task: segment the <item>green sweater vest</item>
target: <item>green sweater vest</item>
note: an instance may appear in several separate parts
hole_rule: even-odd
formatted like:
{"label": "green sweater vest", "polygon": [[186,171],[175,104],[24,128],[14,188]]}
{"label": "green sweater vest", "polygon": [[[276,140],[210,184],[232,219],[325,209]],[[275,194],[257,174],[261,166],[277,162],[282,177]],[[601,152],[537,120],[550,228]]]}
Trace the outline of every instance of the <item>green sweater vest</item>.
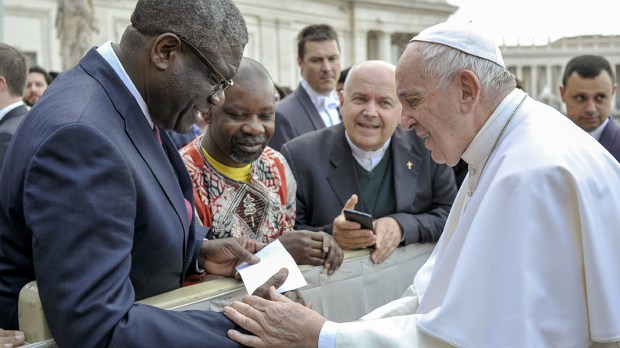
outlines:
{"label": "green sweater vest", "polygon": [[374,219],[380,218],[395,212],[396,208],[394,186],[393,170],[391,149],[389,146],[382,159],[370,173],[355,161],[355,166],[361,193],[360,198],[365,207],[365,211],[371,214]]}

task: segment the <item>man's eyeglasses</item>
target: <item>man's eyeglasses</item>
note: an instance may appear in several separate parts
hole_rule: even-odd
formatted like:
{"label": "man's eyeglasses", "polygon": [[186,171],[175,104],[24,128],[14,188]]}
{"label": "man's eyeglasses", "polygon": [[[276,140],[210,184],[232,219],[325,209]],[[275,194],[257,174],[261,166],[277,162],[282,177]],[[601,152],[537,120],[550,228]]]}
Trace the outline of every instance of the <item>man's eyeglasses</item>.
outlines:
{"label": "man's eyeglasses", "polygon": [[233,85],[233,80],[227,80],[201,52],[194,46],[182,37],[178,36],[180,40],[190,48],[193,52],[213,73],[220,81],[218,86],[211,95],[212,96],[216,94],[220,91],[224,91],[229,88]]}

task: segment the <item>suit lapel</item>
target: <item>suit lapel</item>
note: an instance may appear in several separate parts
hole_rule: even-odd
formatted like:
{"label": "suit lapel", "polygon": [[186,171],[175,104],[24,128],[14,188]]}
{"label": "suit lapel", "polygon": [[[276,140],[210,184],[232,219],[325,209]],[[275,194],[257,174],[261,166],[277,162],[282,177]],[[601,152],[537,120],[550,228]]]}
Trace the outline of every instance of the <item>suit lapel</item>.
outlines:
{"label": "suit lapel", "polygon": [[295,91],[295,92],[304,110],[307,114],[309,119],[314,127],[314,129],[318,129],[325,128],[326,126],[318,111],[305,90],[300,84],[299,86]]}
{"label": "suit lapel", "polygon": [[[109,65],[93,48],[80,63],[87,72],[99,81],[108,94],[115,108],[124,120],[126,133],[137,151],[149,168],[175,210],[184,230],[186,239],[189,229],[189,223],[187,217],[187,211],[177,176],[162,147],[157,141],[141,109],[131,94],[120,79]],[[162,131],[162,138],[170,139]]]}
{"label": "suit lapel", "polygon": [[[330,157],[331,170],[327,177],[329,184],[339,201],[342,207],[353,193],[360,194],[359,185],[355,171],[355,165],[350,146],[346,140],[344,126],[340,124],[337,129],[326,148],[332,149]],[[361,197],[359,197],[357,208],[364,209]]]}
{"label": "suit lapel", "polygon": [[19,117],[27,113],[28,112],[28,108],[24,105],[22,104],[17,107],[6,113],[2,119],[0,119],[0,125],[5,122],[13,118]]}
{"label": "suit lapel", "polygon": [[607,126],[603,130],[599,139],[600,144],[609,149],[614,143],[616,137],[620,135],[620,127],[615,123],[614,119],[610,117]]}
{"label": "suit lapel", "polygon": [[415,188],[418,184],[419,175],[422,158],[416,153],[410,134],[398,127],[395,133],[392,137],[391,144],[393,160],[394,190],[395,188],[396,206],[398,211],[407,211],[412,207],[415,196]]}

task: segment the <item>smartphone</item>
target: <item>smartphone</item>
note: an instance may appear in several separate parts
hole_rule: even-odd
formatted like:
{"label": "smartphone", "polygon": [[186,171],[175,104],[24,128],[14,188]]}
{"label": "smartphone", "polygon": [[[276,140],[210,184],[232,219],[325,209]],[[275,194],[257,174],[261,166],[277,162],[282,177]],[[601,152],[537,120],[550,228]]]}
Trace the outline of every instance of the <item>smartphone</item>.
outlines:
{"label": "smartphone", "polygon": [[346,220],[360,223],[362,229],[366,229],[374,231],[372,221],[374,220],[370,214],[354,210],[348,209],[344,209],[343,211]]}

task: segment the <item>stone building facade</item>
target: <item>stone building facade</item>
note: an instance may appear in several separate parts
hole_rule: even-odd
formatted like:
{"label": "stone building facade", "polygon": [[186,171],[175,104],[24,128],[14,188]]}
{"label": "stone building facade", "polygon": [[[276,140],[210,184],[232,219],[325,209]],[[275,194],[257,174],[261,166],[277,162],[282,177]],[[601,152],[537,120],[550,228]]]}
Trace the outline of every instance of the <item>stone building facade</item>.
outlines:
{"label": "stone building facade", "polygon": [[[618,77],[620,70],[620,35],[610,36],[598,35],[594,36],[588,36],[566,37],[550,42],[546,45],[518,46],[505,46],[501,48],[505,62],[509,69],[522,83],[526,91],[533,97],[559,109],[565,111],[564,105],[561,100],[559,91],[565,66],[572,57],[584,54],[600,55],[609,60],[616,75],[616,84],[620,81]],[[620,108],[620,90],[618,90],[613,101],[613,112],[618,115]]]}
{"label": "stone building facade", "polygon": [[[343,68],[368,59],[378,59],[394,62],[398,59],[402,46],[416,33],[429,26],[447,19],[458,8],[443,0],[234,0],[246,19],[250,39],[244,55],[260,60],[271,73],[276,83],[294,88],[299,83],[300,77],[296,61],[296,36],[299,30],[309,24],[326,23],[334,26],[339,34]],[[60,71],[63,65],[55,21],[57,13],[57,0],[0,0],[3,4],[3,14],[4,42],[19,47],[28,54],[32,62],[54,71]],[[125,28],[129,23],[129,17],[135,5],[136,0],[94,0],[94,11],[98,29],[92,36],[92,45],[97,45],[109,40],[118,42]]]}
{"label": "stone building facade", "polygon": [[[458,8],[444,0],[234,0],[246,19],[250,38],[244,54],[262,62],[279,85],[295,88],[300,80],[296,59],[296,34],[304,26],[317,23],[327,23],[335,27],[339,34],[343,68],[368,59],[379,59],[395,63],[405,43],[414,35],[425,28],[449,18]],[[563,109],[559,94],[559,87],[564,66],[571,57],[584,53],[601,55],[609,59],[616,71],[616,77],[620,69],[620,36],[582,36],[562,38],[544,45],[520,46],[503,46],[502,50],[507,66],[524,85],[527,92],[534,97],[558,108]],[[55,24],[58,8],[58,0],[0,0],[0,19],[2,26],[2,41],[20,48],[27,53],[32,62],[51,70],[58,71],[62,70],[61,46]],[[92,32],[92,45],[97,45],[109,40],[118,42],[125,28],[129,23],[129,16],[135,5],[136,0],[74,0],[79,1],[93,1],[97,32]],[[620,111],[620,90],[614,99],[614,113]]]}

